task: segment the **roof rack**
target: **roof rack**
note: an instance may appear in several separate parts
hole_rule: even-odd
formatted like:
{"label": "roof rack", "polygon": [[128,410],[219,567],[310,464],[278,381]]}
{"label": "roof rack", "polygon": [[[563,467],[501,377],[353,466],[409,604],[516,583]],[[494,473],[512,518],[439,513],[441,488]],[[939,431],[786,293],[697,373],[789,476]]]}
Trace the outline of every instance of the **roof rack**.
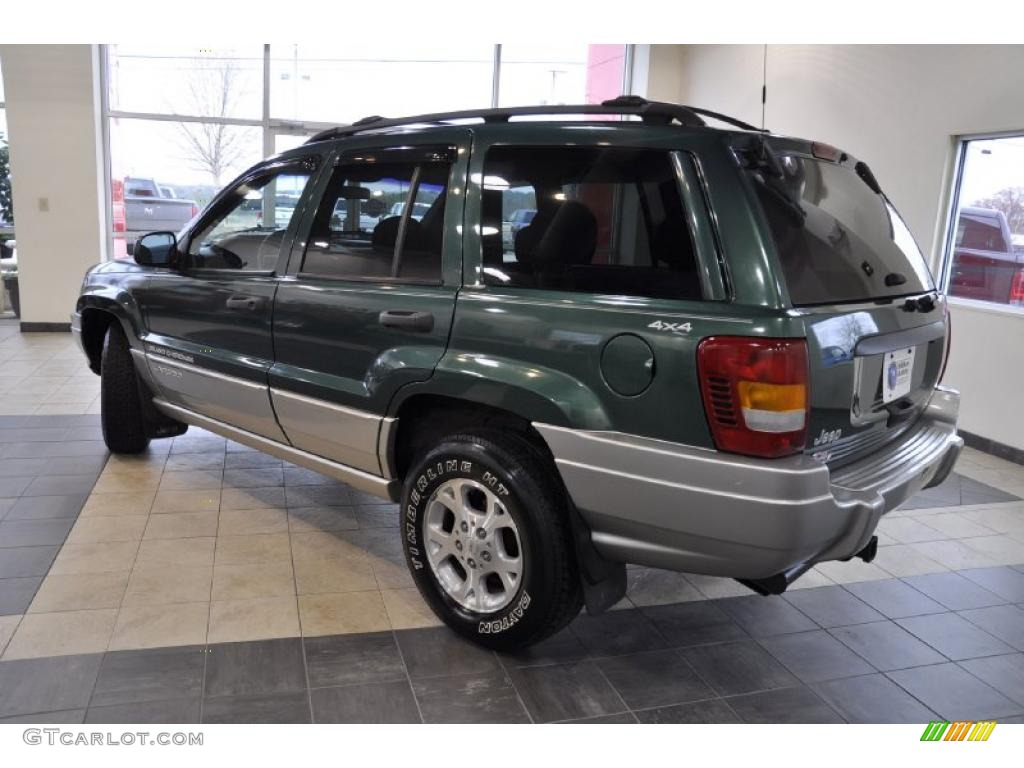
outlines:
{"label": "roof rack", "polygon": [[598,104],[572,105],[552,105],[471,110],[424,114],[400,118],[387,118],[380,116],[365,117],[349,125],[327,129],[312,136],[306,143],[311,143],[358,134],[363,132],[417,124],[441,124],[451,121],[470,119],[481,119],[486,123],[502,123],[521,116],[582,114],[587,115],[633,115],[641,117],[645,123],[667,125],[674,121],[684,126],[696,127],[705,126],[704,117],[724,122],[744,130],[759,131],[763,130],[745,122],[710,110],[665,102],[649,101],[638,96],[621,96]]}

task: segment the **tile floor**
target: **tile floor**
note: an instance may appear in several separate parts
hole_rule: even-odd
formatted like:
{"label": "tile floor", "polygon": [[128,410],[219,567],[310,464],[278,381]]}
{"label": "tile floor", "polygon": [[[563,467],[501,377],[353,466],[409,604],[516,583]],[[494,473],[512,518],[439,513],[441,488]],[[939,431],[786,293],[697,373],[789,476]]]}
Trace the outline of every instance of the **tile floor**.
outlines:
{"label": "tile floor", "polygon": [[[404,570],[394,505],[199,430],[154,445],[142,458],[107,457],[94,414],[96,381],[64,334],[22,335],[0,325],[0,718],[102,722],[131,721],[486,721],[726,722],[893,721],[1024,717],[1024,467],[967,449],[950,481],[921,494],[882,522],[876,562],[830,563],[814,568],[783,597],[759,598],[731,580],[630,568],[628,598],[604,617],[580,616],[568,630],[517,657],[491,654],[456,640],[426,609]],[[44,389],[55,397],[27,397]]]}

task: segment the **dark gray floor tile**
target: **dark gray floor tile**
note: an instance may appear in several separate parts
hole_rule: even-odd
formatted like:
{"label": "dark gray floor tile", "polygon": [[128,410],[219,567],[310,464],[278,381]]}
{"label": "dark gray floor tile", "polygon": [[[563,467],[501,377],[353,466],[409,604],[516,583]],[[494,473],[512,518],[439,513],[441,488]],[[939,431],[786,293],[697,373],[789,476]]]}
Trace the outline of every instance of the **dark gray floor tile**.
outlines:
{"label": "dark gray floor tile", "polygon": [[76,475],[97,477],[102,472],[107,460],[107,455],[97,455],[65,457],[51,457],[46,459],[45,470],[39,474],[60,475]]}
{"label": "dark gray floor tile", "polygon": [[292,692],[306,689],[306,679],[300,638],[290,638],[262,641],[218,644],[210,646],[206,661],[205,696],[217,696]]}
{"label": "dark gray floor tile", "polygon": [[381,632],[365,634],[315,637],[303,639],[310,687],[324,687],[399,680],[405,679],[406,671],[392,632]]}
{"label": "dark gray floor tile", "polygon": [[639,611],[629,609],[609,611],[595,617],[582,612],[570,625],[571,630],[591,655],[598,656],[607,656],[628,654],[665,648],[666,642],[650,620]]}
{"label": "dark gray floor tile", "polygon": [[39,659],[0,661],[0,717],[81,708],[86,707],[101,663],[102,654],[92,654]]}
{"label": "dark gray floor tile", "polygon": [[338,506],[328,507],[288,508],[289,527],[293,532],[297,530],[297,526],[301,526],[302,530],[315,531],[338,531],[359,529],[354,508]]}
{"label": "dark gray floor tile", "polygon": [[1003,605],[960,612],[959,615],[1019,651],[1024,651],[1024,610],[1014,605]]}
{"label": "dark gray floor tile", "polygon": [[96,481],[96,474],[78,475],[51,475],[47,474],[35,478],[23,492],[22,495],[27,497],[60,495],[83,494],[90,493]]}
{"label": "dark gray floor tile", "polygon": [[281,459],[256,451],[234,452],[228,452],[225,454],[223,465],[225,469],[242,469],[266,467],[281,467],[283,463]]}
{"label": "dark gray floor tile", "polygon": [[941,663],[946,660],[940,653],[895,623],[888,621],[831,629],[833,635],[879,670],[884,671]]}
{"label": "dark gray floor tile", "polygon": [[815,682],[843,677],[866,674],[876,671],[870,665],[833,637],[823,630],[777,636],[761,640],[761,644],[799,678],[804,682]]}
{"label": "dark gray floor tile", "polygon": [[1018,704],[1024,706],[1024,654],[1018,653],[1009,655],[988,657],[960,662],[960,666]]}
{"label": "dark gray floor tile", "polygon": [[286,485],[291,486],[328,485],[340,485],[339,481],[311,470],[288,463],[284,465],[284,481]]}
{"label": "dark gray floor tile", "polygon": [[89,706],[84,723],[101,724],[128,724],[133,723],[156,724],[192,724],[200,722],[200,698],[184,700],[138,702],[129,704],[119,704],[104,706]]}
{"label": "dark gray floor tile", "polygon": [[0,548],[7,547],[15,547],[57,545],[62,544],[66,538],[68,533],[75,522],[73,517],[63,519],[27,520],[7,521],[0,523]]}
{"label": "dark gray floor tile", "polygon": [[615,725],[636,724],[638,721],[634,713],[628,712],[616,713],[618,714],[596,716],[592,717],[561,721],[561,724],[579,724],[602,725]]}
{"label": "dark gray floor tile", "polygon": [[512,681],[533,720],[537,722],[550,722],[619,713],[625,709],[625,705],[593,662],[580,662],[560,665],[514,669],[509,672]]}
{"label": "dark gray floor tile", "polygon": [[67,457],[80,456],[98,456],[107,454],[107,448],[101,439],[85,440],[54,442],[20,443],[0,445],[0,456],[7,458]]}
{"label": "dark gray floor tile", "polygon": [[0,723],[7,724],[21,723],[26,724],[80,724],[84,722],[86,712],[85,708],[53,712],[37,713],[0,718]]}
{"label": "dark gray floor tile", "polygon": [[22,428],[0,429],[0,443],[21,443],[61,441],[68,439],[68,429],[62,427],[48,428],[22,427]]}
{"label": "dark gray floor tile", "polygon": [[881,673],[864,676],[827,681],[812,685],[813,689],[845,719],[851,723],[872,724],[895,723],[926,723],[935,718],[935,714],[916,699]]}
{"label": "dark gray floor tile", "polygon": [[14,498],[0,498],[0,521],[2,521],[13,507],[17,500]]}
{"label": "dark gray floor tile", "polygon": [[706,724],[741,723],[740,719],[724,699],[711,699],[709,700],[634,712],[641,723],[650,724]]}
{"label": "dark gray floor tile", "polygon": [[51,546],[8,548],[0,548],[0,579],[35,576],[45,576],[60,546]]}
{"label": "dark gray floor tile", "polygon": [[695,701],[714,697],[715,693],[696,673],[677,651],[667,650],[615,657],[602,660],[596,663],[630,709],[643,709]]}
{"label": "dark gray floor tile", "polygon": [[818,629],[816,624],[780,596],[764,597],[754,595],[720,600],[715,602],[753,637],[763,637]]}
{"label": "dark gray floor tile", "polygon": [[91,703],[93,707],[137,702],[200,698],[202,694],[204,664],[207,655],[203,646],[109,652],[106,654],[97,680]]}
{"label": "dark gray floor tile", "polygon": [[101,438],[102,434],[101,430],[98,425],[95,426],[88,426],[70,427],[67,431],[64,439],[70,441],[95,440]]}
{"label": "dark gray floor tile", "polygon": [[878,621],[885,617],[839,585],[795,590],[784,595],[784,599],[822,627],[826,628]]}
{"label": "dark gray floor tile", "polygon": [[26,497],[20,498],[14,505],[6,517],[5,522],[17,520],[34,520],[77,517],[88,498],[88,493],[65,495]]}
{"label": "dark gray floor tile", "polygon": [[465,675],[417,680],[411,684],[425,723],[526,723],[530,720],[515,688],[504,674]]}
{"label": "dark gray floor tile", "polygon": [[947,663],[939,665],[915,668],[886,673],[890,678],[942,718],[950,721],[957,720],[977,721],[984,719],[993,719],[1021,713],[1024,708],[955,664]]}
{"label": "dark gray floor tile", "polygon": [[507,667],[516,667],[533,666],[562,663],[582,660],[589,654],[577,637],[568,629],[564,629],[555,635],[535,645],[510,653],[500,655],[503,664]]}
{"label": "dark gray floor tile", "polygon": [[34,479],[34,476],[26,477],[0,477],[0,497],[20,497]]}
{"label": "dark gray floor tile", "polygon": [[224,487],[243,488],[283,486],[283,470],[279,467],[261,467],[259,468],[248,468],[226,469],[223,477]]}
{"label": "dark gray floor tile", "polygon": [[699,675],[722,696],[797,685],[800,681],[754,640],[731,643],[691,647],[680,651]]}
{"label": "dark gray floor tile", "polygon": [[747,639],[748,635],[736,622],[713,602],[705,600],[642,608],[641,612],[650,619],[672,648]]}
{"label": "dark gray floor tile", "polygon": [[314,723],[416,723],[421,721],[415,699],[407,680],[387,683],[379,683],[315,689],[310,692]]}
{"label": "dark gray floor tile", "polygon": [[8,459],[0,462],[0,478],[13,477],[31,477],[36,476],[46,470],[47,464],[47,459],[41,458]]}
{"label": "dark gray floor tile", "polygon": [[311,723],[310,703],[308,693],[304,691],[284,694],[262,694],[212,697],[206,698],[203,702],[202,723],[278,724]]}
{"label": "dark gray floor tile", "polygon": [[906,583],[898,579],[885,579],[846,584],[844,588],[888,618],[901,618],[912,616],[946,612],[947,608]]}
{"label": "dark gray floor tile", "polygon": [[1018,500],[1019,497],[990,485],[972,479],[965,476],[961,478],[961,504],[967,505],[972,504],[1000,503]]}
{"label": "dark gray floor tile", "polygon": [[0,615],[24,614],[31,603],[44,577],[29,577],[0,579]]}
{"label": "dark gray floor tile", "polygon": [[484,674],[501,672],[501,666],[494,653],[460,637],[450,630],[443,627],[400,631],[395,633],[404,662],[412,679],[463,674]]}
{"label": "dark gray floor tile", "polygon": [[840,723],[844,720],[823,700],[809,688],[801,686],[729,697],[728,704],[744,722],[750,723],[773,724],[783,723],[806,724]]}
{"label": "dark gray floor tile", "polygon": [[905,582],[951,610],[963,610],[1005,603],[1006,600],[954,572],[945,572],[904,578]]}
{"label": "dark gray floor tile", "polygon": [[393,528],[398,526],[399,522],[398,505],[383,504],[373,505],[362,504],[355,507],[358,524],[362,528]]}
{"label": "dark gray floor tile", "polygon": [[1024,601],[1024,573],[1008,566],[973,569],[959,571],[960,575],[1010,602],[1018,603]]}
{"label": "dark gray floor tile", "polygon": [[350,506],[354,506],[348,488],[340,485],[305,485],[303,486],[285,486],[285,493],[287,507]]}
{"label": "dark gray floor tile", "polygon": [[993,655],[1012,653],[1012,648],[957,614],[947,613],[896,620],[898,624],[952,660],[958,660]]}

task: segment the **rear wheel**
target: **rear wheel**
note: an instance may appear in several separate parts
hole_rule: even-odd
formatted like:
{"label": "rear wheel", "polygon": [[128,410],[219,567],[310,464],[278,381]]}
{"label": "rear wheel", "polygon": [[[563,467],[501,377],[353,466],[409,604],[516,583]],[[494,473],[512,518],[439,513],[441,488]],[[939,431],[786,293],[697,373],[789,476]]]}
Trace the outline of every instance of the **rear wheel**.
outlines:
{"label": "rear wheel", "polygon": [[109,450],[115,453],[132,454],[144,451],[150,442],[146,427],[136,372],[130,353],[127,339],[118,322],[114,321],[109,325],[104,340],[101,361],[101,419],[103,438]]}
{"label": "rear wheel", "polygon": [[408,564],[419,590],[434,612],[455,631],[495,650],[510,650],[534,644],[563,628],[580,611],[582,594],[569,533],[565,496],[553,474],[555,468],[525,439],[511,434],[483,432],[450,436],[420,458],[406,477],[402,501],[403,543]]}

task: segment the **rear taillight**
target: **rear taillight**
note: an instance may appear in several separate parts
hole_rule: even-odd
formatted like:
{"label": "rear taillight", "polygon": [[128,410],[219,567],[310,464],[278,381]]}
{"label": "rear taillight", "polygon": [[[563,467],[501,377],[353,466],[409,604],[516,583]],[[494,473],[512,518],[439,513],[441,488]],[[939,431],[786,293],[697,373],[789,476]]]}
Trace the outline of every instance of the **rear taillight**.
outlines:
{"label": "rear taillight", "polygon": [[199,213],[199,208],[196,204],[192,204],[191,207],[191,218],[195,218]]}
{"label": "rear taillight", "polygon": [[938,380],[938,384],[942,382],[947,366],[951,348],[952,338],[952,316],[947,304],[944,308],[945,331],[943,355],[943,360]]}
{"label": "rear taillight", "polygon": [[1024,306],[1024,268],[1020,268],[1015,272],[1011,285],[1008,304],[1016,306]]}
{"label": "rear taillight", "polygon": [[709,337],[698,346],[698,362],[704,406],[715,444],[719,450],[761,457],[773,458],[799,452],[805,445],[808,411],[808,364],[806,342],[801,339],[757,339],[745,337]]}

